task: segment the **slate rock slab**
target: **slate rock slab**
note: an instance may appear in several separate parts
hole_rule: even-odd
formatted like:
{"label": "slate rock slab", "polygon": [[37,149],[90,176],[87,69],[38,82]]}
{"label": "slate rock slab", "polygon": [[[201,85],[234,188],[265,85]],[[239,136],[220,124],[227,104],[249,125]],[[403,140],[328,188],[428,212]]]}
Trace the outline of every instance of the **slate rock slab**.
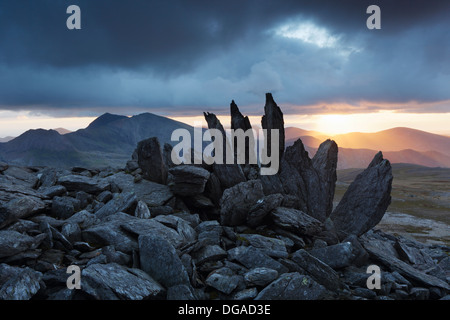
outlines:
{"label": "slate rock slab", "polygon": [[239,262],[243,265],[248,268],[265,267],[273,269],[280,273],[284,273],[288,271],[287,267],[286,267],[279,262],[265,254],[264,252],[251,246],[241,246],[228,250],[228,260],[235,260]]}
{"label": "slate rock slab", "polygon": [[136,152],[138,160],[138,164],[142,171],[143,177],[148,180],[161,184],[165,184],[167,180],[167,172],[168,168],[166,167],[160,143],[157,137],[153,137],[148,139],[140,141],[137,146]]}
{"label": "slate rock slab", "polygon": [[165,290],[161,285],[146,274],[142,270],[123,267],[115,263],[107,264],[93,264],[82,270],[81,279],[81,286],[83,291],[98,300],[132,300],[155,299],[162,298],[165,294]]}
{"label": "slate rock slab", "polygon": [[169,185],[173,193],[182,196],[192,196],[200,194],[205,190],[206,183],[210,177],[210,173],[206,169],[199,167],[187,165],[180,165],[175,167],[174,167],[169,170],[170,176],[170,181]]}
{"label": "slate rock slab", "polygon": [[356,177],[347,190],[339,203],[330,216],[341,239],[353,234],[358,236],[363,234],[377,225],[384,215],[391,201],[392,179],[393,181],[392,169],[389,161],[384,158],[380,151],[365,170]]}
{"label": "slate rock slab", "polygon": [[220,201],[220,205],[221,225],[234,226],[243,224],[247,221],[247,217],[250,210],[260,199],[264,198],[264,194],[261,182],[258,180],[248,180],[250,181],[240,183],[232,187],[225,190]]}
{"label": "slate rock slab", "polygon": [[351,265],[353,261],[356,257],[353,246],[351,242],[344,242],[338,244],[329,246],[322,248],[313,249],[307,252],[325,263],[334,269],[343,268]]}
{"label": "slate rock slab", "polygon": [[323,285],[329,290],[334,291],[338,291],[341,286],[338,274],[328,265],[316,258],[311,255],[306,251],[304,249],[300,249],[293,254],[292,259],[295,262],[317,281],[319,283]]}
{"label": "slate rock slab", "polygon": [[416,269],[410,265],[404,262],[397,258],[387,254],[378,248],[369,243],[365,242],[363,244],[364,247],[372,257],[386,266],[392,271],[396,271],[406,278],[408,279],[426,286],[427,287],[438,287],[448,291],[450,291],[450,285],[446,282],[436,277],[427,274]]}
{"label": "slate rock slab", "polygon": [[183,284],[190,285],[188,274],[183,264],[178,256],[174,247],[166,240],[161,237],[151,235],[139,236],[139,242],[140,260],[141,268],[153,278],[167,288],[176,285]]}
{"label": "slate rock slab", "polygon": [[118,212],[134,213],[138,201],[136,195],[132,192],[124,192],[122,193],[115,194],[113,199],[106,203],[103,207],[98,210],[95,214],[99,219],[103,219],[109,216]]}
{"label": "slate rock slab", "polygon": [[328,294],[328,293],[325,287],[319,284],[310,277],[306,275],[303,275],[297,272],[287,273],[282,275],[276,280],[262,290],[254,300],[317,300],[325,298]]}
{"label": "slate rock slab", "polygon": [[[38,291],[41,287],[40,281],[41,281],[43,275],[39,272],[32,269],[28,268],[11,267],[1,263],[0,268],[0,275],[4,275],[8,274],[7,280],[5,279],[0,279],[5,281],[0,281],[0,300],[28,300],[34,296]],[[5,276],[0,278],[6,278]]]}
{"label": "slate rock slab", "polygon": [[81,175],[69,175],[63,176],[58,178],[58,184],[62,185],[69,191],[83,191],[92,194],[99,194],[104,191],[110,189],[110,184],[107,179],[101,179],[88,177]]}
{"label": "slate rock slab", "polygon": [[208,276],[206,280],[206,284],[226,294],[230,294],[237,287],[241,281],[241,277],[237,276],[230,268],[224,267],[211,272]]}
{"label": "slate rock slab", "polygon": [[37,247],[40,243],[36,243],[36,239],[30,236],[20,233],[16,231],[6,230],[0,230],[0,258],[8,257],[17,254],[26,250],[31,249]]}
{"label": "slate rock slab", "polygon": [[288,230],[300,235],[306,235],[311,236],[319,233],[322,229],[322,223],[316,219],[301,211],[291,208],[280,207],[272,211],[271,215],[273,220],[276,225],[280,227]]}
{"label": "slate rock slab", "polygon": [[258,268],[254,268],[250,270],[246,273],[244,275],[244,279],[248,286],[264,286],[268,284],[274,280],[278,277],[278,273],[276,270],[268,268],[262,267]]}

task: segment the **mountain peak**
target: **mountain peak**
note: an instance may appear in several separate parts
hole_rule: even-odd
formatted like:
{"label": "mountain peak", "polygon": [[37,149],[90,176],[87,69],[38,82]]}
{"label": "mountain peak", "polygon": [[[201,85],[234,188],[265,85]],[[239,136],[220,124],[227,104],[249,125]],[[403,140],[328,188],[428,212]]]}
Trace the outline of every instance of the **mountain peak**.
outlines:
{"label": "mountain peak", "polygon": [[124,119],[128,118],[125,116],[112,114],[110,113],[105,113],[93,121],[88,127],[89,128],[96,128],[101,127],[107,125],[112,122],[123,119]]}
{"label": "mountain peak", "polygon": [[58,133],[61,135],[67,134],[73,132],[67,129],[63,128],[59,127],[61,128],[56,128],[52,130],[59,132]]}

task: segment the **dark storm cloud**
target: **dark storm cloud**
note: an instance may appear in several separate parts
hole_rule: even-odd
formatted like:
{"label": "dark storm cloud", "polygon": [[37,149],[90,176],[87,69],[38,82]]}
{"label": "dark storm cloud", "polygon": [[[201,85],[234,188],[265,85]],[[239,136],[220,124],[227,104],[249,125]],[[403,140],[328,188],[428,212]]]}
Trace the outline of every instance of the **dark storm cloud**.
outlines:
{"label": "dark storm cloud", "polygon": [[[411,100],[424,101],[448,100],[450,42],[448,17],[450,5],[449,1],[328,1],[271,1],[257,0],[235,1],[213,1],[75,0],[65,1],[43,0],[7,0],[0,3],[0,106],[4,109],[40,109],[82,108],[89,112],[98,108],[172,108],[171,112],[191,112],[193,108],[226,106],[232,98],[244,105],[254,106],[262,104],[263,92],[272,91],[280,103],[298,105],[338,102],[356,103],[360,100],[406,102]],[[310,44],[277,36],[274,31],[278,26],[307,20],[339,39],[338,48],[318,48]],[[82,30],[70,31],[65,27],[67,5],[78,4],[82,12]],[[382,8],[382,30],[369,31],[366,27],[366,8],[373,3]],[[303,110],[293,108],[292,112]]]}

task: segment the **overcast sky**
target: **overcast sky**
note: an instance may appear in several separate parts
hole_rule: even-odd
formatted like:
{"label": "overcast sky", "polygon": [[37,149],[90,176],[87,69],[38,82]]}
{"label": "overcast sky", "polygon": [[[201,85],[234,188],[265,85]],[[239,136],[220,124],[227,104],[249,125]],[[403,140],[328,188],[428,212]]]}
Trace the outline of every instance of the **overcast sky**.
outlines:
{"label": "overcast sky", "polygon": [[[145,111],[166,115],[199,115],[203,110],[225,114],[233,98],[245,114],[261,115],[265,92],[271,92],[286,114],[360,113],[387,110],[420,113],[450,113],[450,1],[374,1],[294,0],[290,1],[240,0],[215,1],[177,0],[160,1],[120,0],[1,0],[0,5],[0,110],[24,111],[61,117],[76,116],[96,116],[106,111],[130,115]],[[68,30],[66,26],[66,8],[73,3],[81,8],[81,30]],[[375,3],[381,7],[381,30],[368,30],[366,7]]]}

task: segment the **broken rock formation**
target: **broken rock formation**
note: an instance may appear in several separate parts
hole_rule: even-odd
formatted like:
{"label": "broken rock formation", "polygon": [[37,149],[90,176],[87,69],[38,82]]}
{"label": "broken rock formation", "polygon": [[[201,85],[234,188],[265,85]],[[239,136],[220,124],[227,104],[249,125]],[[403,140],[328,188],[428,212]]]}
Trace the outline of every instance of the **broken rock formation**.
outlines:
{"label": "broken rock formation", "polygon": [[[245,176],[240,165],[173,165],[163,159],[171,148],[161,149],[157,138],[144,141],[124,168],[57,170],[53,168],[22,168],[0,163],[0,299],[97,300],[131,300],[154,299],[198,300],[215,299],[237,300],[298,299],[359,299],[383,300],[392,299],[449,299],[450,247],[439,245],[427,245],[372,229],[380,221],[390,201],[392,174],[389,162],[379,153],[366,170],[356,178],[334,211],[332,202],[336,180],[337,145],[328,139],[320,147],[315,157],[310,159],[300,139],[282,154],[280,172],[272,176]],[[264,121],[266,127],[282,129],[282,113],[272,99],[268,100]],[[373,264],[379,265],[382,271],[380,290],[367,289],[367,267]],[[69,290],[66,285],[69,265],[78,265],[81,270],[81,290]],[[167,180],[153,181],[163,166],[168,169]],[[220,123],[214,115],[208,114],[210,127],[220,128]],[[236,119],[241,119],[234,107],[236,126],[241,126]]]}

